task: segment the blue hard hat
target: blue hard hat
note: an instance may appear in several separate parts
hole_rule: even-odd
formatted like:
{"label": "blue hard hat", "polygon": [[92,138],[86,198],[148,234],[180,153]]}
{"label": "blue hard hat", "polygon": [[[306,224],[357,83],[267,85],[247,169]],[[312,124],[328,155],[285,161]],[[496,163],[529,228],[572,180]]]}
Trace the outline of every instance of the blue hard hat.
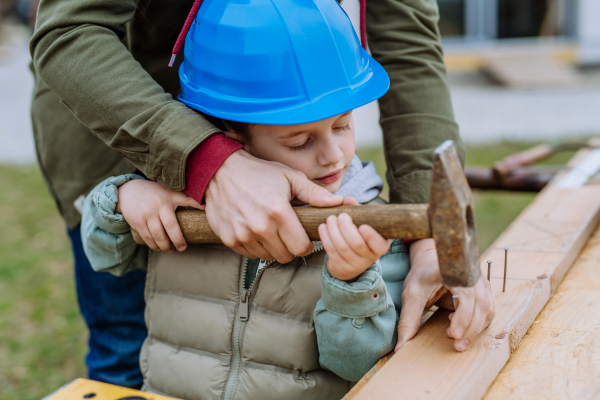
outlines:
{"label": "blue hard hat", "polygon": [[351,110],[377,99],[385,94],[389,87],[389,77],[383,68],[362,48],[349,19],[336,0],[204,0],[186,37],[184,51],[184,60],[179,70],[182,92],[179,99],[188,106],[207,114],[223,119],[241,122],[277,125],[301,124],[325,119]]}

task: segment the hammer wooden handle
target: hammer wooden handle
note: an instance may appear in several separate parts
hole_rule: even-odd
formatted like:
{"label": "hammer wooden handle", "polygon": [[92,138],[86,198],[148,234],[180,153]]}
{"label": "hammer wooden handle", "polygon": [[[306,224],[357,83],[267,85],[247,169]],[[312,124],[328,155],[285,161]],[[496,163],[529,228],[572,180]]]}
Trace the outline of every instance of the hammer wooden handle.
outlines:
{"label": "hammer wooden handle", "polygon": [[[358,226],[365,224],[370,225],[384,237],[388,239],[419,239],[432,237],[427,211],[429,205],[403,205],[389,204],[382,205],[343,206],[328,208],[294,207],[294,210],[310,239],[314,241],[319,240],[318,229],[319,225],[325,222],[328,215],[338,215],[345,212],[352,217],[354,223]],[[183,235],[187,243],[193,244],[210,243],[222,243],[220,239],[212,230],[209,225],[204,211],[196,210],[184,210],[176,213]],[[145,244],[138,232],[132,229],[133,237],[138,244]]]}

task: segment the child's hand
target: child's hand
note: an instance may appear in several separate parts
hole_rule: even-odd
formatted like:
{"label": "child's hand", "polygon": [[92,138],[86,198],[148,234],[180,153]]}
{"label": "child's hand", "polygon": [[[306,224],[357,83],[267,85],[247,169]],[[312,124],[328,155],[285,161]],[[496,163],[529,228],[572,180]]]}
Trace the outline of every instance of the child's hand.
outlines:
{"label": "child's hand", "polygon": [[121,185],[118,189],[118,199],[116,212],[122,214],[131,227],[137,231],[149,247],[157,251],[174,252],[173,243],[178,251],[186,250],[186,243],[175,215],[175,210],[180,206],[187,206],[201,209],[205,208],[184,192],[178,192],[170,190],[158,183],[150,181],[136,179]]}
{"label": "child's hand", "polygon": [[330,274],[340,280],[349,281],[353,280],[366,270],[389,250],[390,245],[388,241],[368,225],[361,225],[358,229],[348,214],[342,213],[337,217],[329,216],[326,224],[321,224],[318,231],[322,242],[328,255],[327,268]]}

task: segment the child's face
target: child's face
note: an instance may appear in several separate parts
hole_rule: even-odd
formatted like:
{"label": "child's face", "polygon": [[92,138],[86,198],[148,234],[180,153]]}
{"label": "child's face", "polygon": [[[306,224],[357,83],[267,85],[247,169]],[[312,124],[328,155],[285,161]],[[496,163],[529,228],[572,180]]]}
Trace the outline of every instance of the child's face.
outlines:
{"label": "child's face", "polygon": [[250,129],[250,140],[244,143],[244,149],[249,153],[258,158],[281,163],[289,167],[302,172],[313,182],[333,193],[338,189],[355,153],[354,125],[351,111],[346,113],[316,122],[297,125],[252,125]]}

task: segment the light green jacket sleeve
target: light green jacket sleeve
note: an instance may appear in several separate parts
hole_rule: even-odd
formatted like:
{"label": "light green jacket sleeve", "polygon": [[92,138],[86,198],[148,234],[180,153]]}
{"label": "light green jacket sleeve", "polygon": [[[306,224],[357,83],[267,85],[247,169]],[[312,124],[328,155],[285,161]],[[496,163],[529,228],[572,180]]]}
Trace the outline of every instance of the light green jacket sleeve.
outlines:
{"label": "light green jacket sleeve", "polygon": [[321,284],[322,296],[317,304],[314,315],[319,351],[319,361],[322,367],[349,381],[356,382],[374,366],[380,358],[392,350],[397,340],[397,326],[400,307],[400,297],[404,280],[409,270],[409,258],[405,247],[401,241],[395,241],[392,245],[390,251],[363,273],[355,282],[349,283],[333,278],[324,265]]}
{"label": "light green jacket sleeve", "polygon": [[92,190],[85,200],[82,214],[81,233],[84,251],[93,269],[97,272],[109,272],[114,275],[121,276],[130,271],[147,268],[148,256],[148,248],[137,244],[134,240],[129,225],[121,214],[115,213],[116,205],[118,199],[117,190],[119,186],[133,179],[144,179],[138,175],[129,174],[109,178],[102,182]]}

